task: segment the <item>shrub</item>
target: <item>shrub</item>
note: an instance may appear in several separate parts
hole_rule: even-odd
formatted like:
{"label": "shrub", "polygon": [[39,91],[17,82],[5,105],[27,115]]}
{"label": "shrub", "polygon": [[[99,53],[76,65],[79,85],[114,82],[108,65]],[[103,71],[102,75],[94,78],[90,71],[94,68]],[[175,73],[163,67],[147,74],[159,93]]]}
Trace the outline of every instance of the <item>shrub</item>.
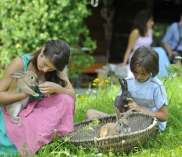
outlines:
{"label": "shrub", "polygon": [[[0,76],[11,60],[17,56],[25,53],[29,53],[36,50],[42,46],[46,40],[51,39],[62,39],[69,43],[72,49],[71,62],[73,65],[75,61],[79,60],[81,65],[78,69],[76,66],[73,72],[80,73],[80,68],[82,69],[87,67],[94,61],[92,56],[90,55],[96,47],[95,43],[91,39],[89,36],[89,31],[84,22],[85,18],[91,15],[91,11],[87,7],[87,3],[90,3],[86,0],[63,1],[59,0],[11,0],[0,2],[0,19],[1,17],[0,27]],[[84,53],[79,47],[89,47],[88,53]],[[82,55],[83,58],[76,57],[78,53]],[[75,66],[79,65],[76,62]],[[87,60],[84,59],[87,58]]]}

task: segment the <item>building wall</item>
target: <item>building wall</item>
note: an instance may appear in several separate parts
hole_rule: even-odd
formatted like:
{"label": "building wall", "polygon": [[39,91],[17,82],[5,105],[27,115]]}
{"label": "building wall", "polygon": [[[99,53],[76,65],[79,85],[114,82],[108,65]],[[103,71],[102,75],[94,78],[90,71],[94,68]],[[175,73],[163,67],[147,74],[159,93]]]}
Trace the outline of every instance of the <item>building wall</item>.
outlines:
{"label": "building wall", "polygon": [[[122,61],[126,48],[128,40],[128,37],[132,27],[132,24],[136,14],[140,11],[147,8],[153,11],[155,26],[159,25],[163,27],[166,32],[166,30],[168,25],[175,21],[179,21],[179,14],[182,9],[182,0],[114,0],[112,5],[115,9],[115,13],[111,23],[113,24],[112,31],[112,36],[109,46],[105,37],[103,24],[107,22],[101,15],[101,10],[104,6],[103,0],[99,0],[99,4],[96,8],[90,5],[87,7],[92,10],[92,16],[88,17],[85,21],[90,31],[91,38],[95,41],[97,45],[97,49],[94,51],[93,55],[96,59],[96,63],[102,63],[106,61],[113,63],[118,63]],[[160,38],[155,37],[153,38],[157,40],[161,40],[161,35]],[[159,41],[154,43],[160,43]],[[109,50],[109,52],[106,51]],[[107,55],[108,52],[108,57]]]}

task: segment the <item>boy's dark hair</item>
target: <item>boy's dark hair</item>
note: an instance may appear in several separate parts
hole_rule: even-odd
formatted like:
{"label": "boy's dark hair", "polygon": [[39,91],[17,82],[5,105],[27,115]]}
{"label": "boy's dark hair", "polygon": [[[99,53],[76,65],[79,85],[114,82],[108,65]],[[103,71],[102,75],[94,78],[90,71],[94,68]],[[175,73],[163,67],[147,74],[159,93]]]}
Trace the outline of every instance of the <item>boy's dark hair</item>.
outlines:
{"label": "boy's dark hair", "polygon": [[152,76],[153,77],[154,77],[158,74],[159,70],[159,56],[157,52],[155,50],[148,46],[142,46],[138,48],[134,53],[131,59],[130,64],[130,68],[133,73],[135,72],[135,67],[137,66],[141,66],[144,72],[150,74],[151,72]]}

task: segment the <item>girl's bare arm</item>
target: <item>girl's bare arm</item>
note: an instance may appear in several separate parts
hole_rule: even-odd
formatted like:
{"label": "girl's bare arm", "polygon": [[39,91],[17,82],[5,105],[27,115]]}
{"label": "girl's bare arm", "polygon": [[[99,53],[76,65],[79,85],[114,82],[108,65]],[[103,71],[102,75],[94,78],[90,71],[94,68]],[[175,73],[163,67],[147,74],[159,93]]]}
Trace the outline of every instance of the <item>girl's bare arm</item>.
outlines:
{"label": "girl's bare arm", "polygon": [[10,76],[11,73],[19,71],[23,71],[23,60],[19,57],[18,57],[14,59],[9,65],[5,71],[2,77],[1,79],[0,77],[0,104],[1,104],[5,105],[22,99],[27,97],[29,95],[25,93],[24,92],[16,94],[11,94],[7,92],[10,85],[13,79],[14,78]]}

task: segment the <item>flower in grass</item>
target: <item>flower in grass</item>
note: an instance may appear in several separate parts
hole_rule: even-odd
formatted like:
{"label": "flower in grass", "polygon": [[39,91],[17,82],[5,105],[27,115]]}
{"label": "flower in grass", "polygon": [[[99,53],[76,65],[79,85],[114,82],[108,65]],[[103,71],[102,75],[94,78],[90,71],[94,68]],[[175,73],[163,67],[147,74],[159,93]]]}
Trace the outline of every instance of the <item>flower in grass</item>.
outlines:
{"label": "flower in grass", "polygon": [[155,155],[156,154],[151,154],[151,157],[154,157]]}
{"label": "flower in grass", "polygon": [[92,92],[92,89],[89,88],[86,92],[88,94]]}
{"label": "flower in grass", "polygon": [[114,154],[111,152],[109,152],[109,156],[112,156]]}
{"label": "flower in grass", "polygon": [[113,88],[116,88],[116,85],[113,85]]}
{"label": "flower in grass", "polygon": [[79,96],[81,100],[83,103],[86,99],[86,97],[82,96],[84,95],[78,94],[78,98]]}
{"label": "flower in grass", "polygon": [[105,80],[106,84],[107,83],[111,82],[109,80]]}
{"label": "flower in grass", "polygon": [[142,151],[142,153],[140,154],[144,155],[146,151]]}
{"label": "flower in grass", "polygon": [[103,85],[104,81],[103,81],[99,83],[98,86],[101,87]]}
{"label": "flower in grass", "polygon": [[177,59],[182,59],[182,57],[178,56],[174,57]]}
{"label": "flower in grass", "polygon": [[173,149],[171,152],[171,156],[175,156],[174,151]]}
{"label": "flower in grass", "polygon": [[104,94],[104,91],[101,91],[101,94]]}
{"label": "flower in grass", "polygon": [[97,78],[92,81],[95,83],[99,82],[99,79]]}
{"label": "flower in grass", "polygon": [[98,85],[96,83],[92,83],[92,85],[96,87]]}
{"label": "flower in grass", "polygon": [[102,157],[102,153],[98,153],[97,157],[98,155],[98,157]]}
{"label": "flower in grass", "polygon": [[86,99],[87,98],[82,96],[81,99],[81,100],[83,103]]}

